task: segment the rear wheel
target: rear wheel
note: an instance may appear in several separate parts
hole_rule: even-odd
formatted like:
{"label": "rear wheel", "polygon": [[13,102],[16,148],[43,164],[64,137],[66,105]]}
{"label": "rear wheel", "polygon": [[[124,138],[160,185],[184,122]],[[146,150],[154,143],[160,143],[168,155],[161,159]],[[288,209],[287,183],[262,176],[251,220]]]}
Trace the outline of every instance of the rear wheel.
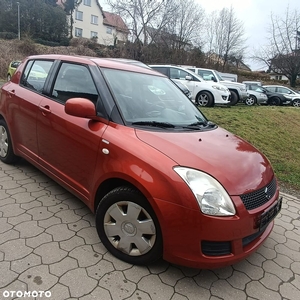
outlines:
{"label": "rear wheel", "polygon": [[14,154],[11,141],[10,134],[6,123],[2,118],[0,121],[0,160],[5,163],[7,164],[11,164],[15,163],[18,159],[18,157]]}
{"label": "rear wheel", "polygon": [[300,99],[295,99],[292,101],[292,105],[295,107],[300,107]]}
{"label": "rear wheel", "polygon": [[253,95],[248,95],[250,96],[246,99],[245,104],[249,106],[252,106],[256,104],[257,102],[257,98]]}
{"label": "rear wheel", "polygon": [[231,95],[230,100],[230,105],[235,105],[237,104],[239,99],[238,94],[234,91],[230,91]]}
{"label": "rear wheel", "polygon": [[196,104],[200,106],[209,107],[213,106],[214,101],[213,97],[210,93],[205,91],[200,91],[202,92],[199,92],[196,98]]}
{"label": "rear wheel", "polygon": [[281,105],[281,101],[279,97],[271,97],[273,98],[269,99],[268,104],[273,106],[277,106]]}
{"label": "rear wheel", "polygon": [[158,220],[152,208],[146,199],[140,192],[130,187],[123,186],[116,188],[107,194],[100,202],[96,212],[96,226],[99,237],[106,248],[116,257],[131,264],[149,264],[159,259],[162,255],[162,237]]}

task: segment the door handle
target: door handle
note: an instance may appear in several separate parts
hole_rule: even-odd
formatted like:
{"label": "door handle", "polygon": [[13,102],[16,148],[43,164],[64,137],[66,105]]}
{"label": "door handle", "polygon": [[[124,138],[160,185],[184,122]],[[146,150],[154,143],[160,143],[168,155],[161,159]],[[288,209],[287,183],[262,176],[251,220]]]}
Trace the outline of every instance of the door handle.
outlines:
{"label": "door handle", "polygon": [[49,105],[44,105],[46,106],[39,106],[39,110],[41,111],[44,116],[45,116],[50,113],[51,113],[51,111]]}

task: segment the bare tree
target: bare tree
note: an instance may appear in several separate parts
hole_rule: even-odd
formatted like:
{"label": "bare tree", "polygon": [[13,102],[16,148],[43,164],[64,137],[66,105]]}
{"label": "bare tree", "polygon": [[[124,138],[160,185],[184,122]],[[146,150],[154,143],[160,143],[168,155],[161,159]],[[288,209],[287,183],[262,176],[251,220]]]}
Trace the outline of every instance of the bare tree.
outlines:
{"label": "bare tree", "polygon": [[229,8],[223,8],[220,12],[214,11],[208,16],[207,29],[208,39],[207,37],[208,45],[208,52],[215,55],[217,60],[216,64],[221,66],[223,72],[230,59],[232,60],[233,57],[239,58],[243,57],[244,52],[246,47],[245,46],[244,29],[243,22],[235,16],[234,8],[233,7]]}
{"label": "bare tree", "polygon": [[[143,48],[149,46],[149,45],[153,39],[153,35],[158,35],[165,27],[168,22],[170,22],[174,8],[173,4],[174,0],[108,0],[107,2],[114,12],[120,15],[128,26],[128,28],[132,35],[132,41],[137,43],[140,48],[137,55],[136,59],[141,59]],[[152,32],[152,36],[150,36],[148,32],[148,28],[152,28],[156,30]]]}
{"label": "bare tree", "polygon": [[259,50],[253,58],[258,61],[264,62],[268,66],[270,71],[286,76],[289,80],[292,87],[296,85],[297,76],[300,75],[300,14],[298,10],[290,11],[289,7],[288,7],[284,16],[278,16],[271,13],[271,22],[268,33],[268,43]]}

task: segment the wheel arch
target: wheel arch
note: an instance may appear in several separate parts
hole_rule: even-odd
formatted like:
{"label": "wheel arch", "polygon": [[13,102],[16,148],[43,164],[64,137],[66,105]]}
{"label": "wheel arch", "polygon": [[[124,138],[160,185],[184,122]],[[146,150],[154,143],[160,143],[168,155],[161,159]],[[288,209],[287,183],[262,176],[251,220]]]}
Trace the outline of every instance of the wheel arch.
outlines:
{"label": "wheel arch", "polygon": [[200,94],[204,92],[209,94],[211,97],[212,101],[211,106],[214,106],[215,104],[215,98],[212,92],[208,90],[201,90],[197,92],[195,99],[195,101],[197,101],[197,97],[198,98]]}

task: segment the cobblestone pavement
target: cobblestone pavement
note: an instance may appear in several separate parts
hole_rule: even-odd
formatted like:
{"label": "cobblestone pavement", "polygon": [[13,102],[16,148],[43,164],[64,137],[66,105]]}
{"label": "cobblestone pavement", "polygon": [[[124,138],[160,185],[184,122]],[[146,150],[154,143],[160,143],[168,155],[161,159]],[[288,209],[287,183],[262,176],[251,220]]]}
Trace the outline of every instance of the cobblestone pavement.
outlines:
{"label": "cobblestone pavement", "polygon": [[96,232],[93,215],[84,204],[25,161],[21,161],[17,166],[0,165],[0,299],[29,299],[29,295],[38,296],[34,299],[82,299],[86,300],[93,299],[101,300],[118,299],[146,300],[223,299],[233,300],[252,299],[274,300],[285,299],[300,300],[300,199],[285,194],[281,213],[277,216],[273,232],[258,251],[245,260],[233,266],[215,270],[201,270],[181,267],[162,261],[147,267],[130,265],[113,257],[100,242]]}

